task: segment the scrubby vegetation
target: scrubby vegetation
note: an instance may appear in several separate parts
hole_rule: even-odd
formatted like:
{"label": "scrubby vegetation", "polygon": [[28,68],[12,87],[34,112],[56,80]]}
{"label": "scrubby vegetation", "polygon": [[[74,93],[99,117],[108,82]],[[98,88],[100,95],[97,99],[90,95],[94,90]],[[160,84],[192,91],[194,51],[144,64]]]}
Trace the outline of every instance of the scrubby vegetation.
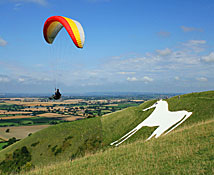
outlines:
{"label": "scrubby vegetation", "polygon": [[3,149],[11,145],[21,139],[15,139],[17,138],[13,137],[11,138],[7,141],[3,142],[6,143],[3,147],[2,145],[2,149]]}
{"label": "scrubby vegetation", "polygon": [[3,174],[18,173],[22,171],[28,171],[35,166],[31,163],[31,155],[26,146],[25,146],[18,149],[17,149],[11,154],[6,155],[6,156],[5,160],[0,163],[0,173]]}

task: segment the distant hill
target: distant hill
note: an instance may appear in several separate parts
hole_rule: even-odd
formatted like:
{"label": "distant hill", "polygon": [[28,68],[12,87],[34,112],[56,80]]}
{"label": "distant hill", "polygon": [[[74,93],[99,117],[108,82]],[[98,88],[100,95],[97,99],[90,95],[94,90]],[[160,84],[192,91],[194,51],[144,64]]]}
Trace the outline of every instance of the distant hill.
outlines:
{"label": "distant hill", "polygon": [[[138,148],[140,154],[144,149],[141,146],[146,148],[151,144],[162,146],[158,139],[154,139],[145,143],[144,141],[157,127],[144,127],[124,143],[118,148],[112,149],[110,143],[118,139],[135,127],[152,113],[153,109],[143,113],[142,109],[150,106],[157,101],[155,100],[150,100],[136,107],[132,107],[110,114],[100,117],[71,122],[52,126],[33,134],[30,136],[8,147],[0,152],[0,161],[4,160],[6,156],[4,155],[13,153],[16,149],[20,149],[25,146],[29,151],[32,158],[31,163],[36,166],[52,164],[52,163],[62,161],[68,161],[85,156],[87,157],[79,160],[84,162],[84,161],[88,156],[97,152],[105,151],[104,153],[111,157],[111,153],[116,155],[116,150],[121,149],[121,156],[118,154],[118,159],[122,159],[120,163],[124,162],[126,158],[122,156],[126,146],[131,151],[138,152]],[[194,93],[173,97],[165,100],[168,102],[170,111],[186,110],[193,112],[192,116],[176,129],[174,132],[184,130],[184,128],[188,128],[200,126],[205,122],[211,128],[213,127],[209,123],[213,124],[214,114],[214,91],[210,91],[208,92]],[[161,137],[160,140],[165,140],[164,143],[167,146],[171,146],[166,142],[167,138],[172,139],[171,144],[175,142],[179,145],[176,140],[177,136],[173,138],[173,134],[169,134],[171,136]],[[193,143],[197,143],[198,140],[194,141],[194,137],[190,136]],[[136,156],[130,152],[128,155],[132,157]],[[102,160],[102,153],[98,153],[98,155]],[[184,137],[188,140],[188,134]],[[144,159],[140,159],[142,165]],[[73,162],[77,165],[78,160]],[[133,159],[133,161],[138,161],[137,159]],[[133,148],[131,145],[137,146]],[[154,156],[153,152],[150,156]],[[91,159],[97,163],[92,157]],[[175,144],[174,149],[177,149]],[[191,134],[191,131],[187,131]],[[203,133],[201,133],[203,139]],[[147,154],[145,151],[143,154]],[[123,166],[121,163],[121,169]],[[165,153],[167,151],[166,147]],[[180,135],[182,135],[181,131]]]}

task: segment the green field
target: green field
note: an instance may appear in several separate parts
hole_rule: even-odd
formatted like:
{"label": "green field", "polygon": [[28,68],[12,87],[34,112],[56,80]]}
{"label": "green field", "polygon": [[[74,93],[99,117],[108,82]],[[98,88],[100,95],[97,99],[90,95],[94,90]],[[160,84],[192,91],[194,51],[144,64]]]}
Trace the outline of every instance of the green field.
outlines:
{"label": "green field", "polygon": [[52,121],[55,121],[59,123],[63,122],[67,122],[60,119],[62,118],[50,117],[32,117],[30,118],[24,118],[18,119],[20,118],[14,119],[2,119],[0,122],[0,127],[3,126],[1,127],[10,126],[15,126],[32,125],[40,125],[51,124]]}
{"label": "green field", "polygon": [[0,127],[9,126],[18,126],[19,124],[14,122],[10,122],[9,120],[9,122],[5,121],[6,122],[0,123]]}
{"label": "green field", "polygon": [[[111,147],[109,144],[118,139],[131,130],[151,114],[152,110],[144,112],[141,110],[152,105],[156,100],[148,101],[136,107],[130,107],[120,111],[101,117],[99,117],[55,125],[42,130],[8,147],[0,152],[0,161],[4,160],[6,154],[12,154],[16,149],[20,149],[24,146],[27,147],[32,157],[31,164],[37,167],[54,164],[42,170],[35,169],[36,174],[45,174],[49,169],[53,169],[55,173],[62,171],[67,175],[70,170],[74,174],[78,174],[77,170],[80,169],[80,174],[86,174],[87,170],[93,174],[109,174],[125,174],[144,173],[144,167],[146,172],[165,174],[165,171],[173,173],[180,172],[180,174],[187,174],[191,171],[197,171],[192,168],[188,169],[184,168],[191,164],[201,169],[198,174],[203,174],[202,170],[212,172],[214,171],[210,166],[213,162],[213,149],[211,142],[213,138],[214,102],[214,91],[198,93],[184,95],[167,99],[170,111],[185,110],[193,112],[190,118],[181,125],[171,134],[159,139],[153,139],[145,143],[145,139],[149,137],[156,127],[144,127],[124,143],[118,148]],[[198,165],[200,158],[204,165],[205,169]],[[184,167],[182,170],[177,170],[180,164]],[[104,168],[109,166],[106,171],[100,171]],[[202,145],[202,151],[200,154],[200,145]],[[211,156],[205,160],[205,156]],[[55,164],[62,161],[62,164]]]}
{"label": "green field", "polygon": [[0,107],[4,105],[7,106],[12,106],[14,104],[6,103],[2,102],[4,103],[0,103]]}

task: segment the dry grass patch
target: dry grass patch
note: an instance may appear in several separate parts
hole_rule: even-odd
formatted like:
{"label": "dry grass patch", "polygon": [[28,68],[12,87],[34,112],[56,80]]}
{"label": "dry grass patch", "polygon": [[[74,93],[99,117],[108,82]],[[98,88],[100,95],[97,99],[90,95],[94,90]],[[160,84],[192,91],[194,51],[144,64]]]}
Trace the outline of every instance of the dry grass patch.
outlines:
{"label": "dry grass patch", "polygon": [[118,106],[118,104],[109,104],[107,105],[103,105],[106,106]]}
{"label": "dry grass patch", "polygon": [[21,110],[25,111],[29,111],[27,110],[36,111],[47,111],[49,110],[45,107],[40,107],[36,108],[26,108]]}
{"label": "dry grass patch", "polygon": [[[0,127],[0,138],[2,138],[4,140],[8,140],[9,138],[16,137],[18,139],[22,139],[28,136],[28,134],[37,132],[38,131],[48,127],[49,126],[51,125],[35,125],[33,126],[22,126],[6,127]],[[10,129],[9,133],[4,132],[8,129]]]}
{"label": "dry grass patch", "polygon": [[68,121],[73,121],[83,119],[86,117],[74,116],[68,116],[70,117],[66,117],[62,118],[63,120]]}
{"label": "dry grass patch", "polygon": [[30,114],[33,112],[19,111],[10,111],[4,110],[0,110],[0,114]]}
{"label": "dry grass patch", "polygon": [[16,116],[10,116],[4,117],[0,117],[1,120],[13,119],[17,119],[30,118],[34,117],[35,116],[27,115],[18,115]]}
{"label": "dry grass patch", "polygon": [[[62,106],[56,106],[52,108],[56,110],[64,111],[66,107]],[[52,109],[51,108],[51,110],[52,110]]]}
{"label": "dry grass patch", "polygon": [[64,100],[64,103],[69,104],[74,104],[85,101],[86,100],[80,99],[71,99],[67,100]]}
{"label": "dry grass patch", "polygon": [[45,102],[32,102],[16,101],[5,101],[6,103],[18,105],[29,106],[51,106],[55,105],[68,104],[76,104],[83,101],[84,100],[64,100],[66,101],[52,102],[53,101]]}
{"label": "dry grass patch", "polygon": [[59,118],[57,117],[62,117],[66,116],[61,114],[55,113],[43,113],[45,114],[40,114],[37,116],[42,117],[48,117],[53,118],[54,117]]}

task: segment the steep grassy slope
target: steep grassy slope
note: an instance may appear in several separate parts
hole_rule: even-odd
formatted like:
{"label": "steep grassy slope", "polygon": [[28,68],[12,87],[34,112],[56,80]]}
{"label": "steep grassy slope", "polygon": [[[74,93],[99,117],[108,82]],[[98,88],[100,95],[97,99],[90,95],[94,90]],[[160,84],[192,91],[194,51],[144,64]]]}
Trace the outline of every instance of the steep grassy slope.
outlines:
{"label": "steep grassy slope", "polygon": [[169,110],[174,111],[181,110],[185,110],[193,112],[192,116],[186,121],[184,122],[182,126],[183,126],[203,121],[214,118],[214,91],[206,91],[208,92],[204,92],[187,94],[180,96],[180,98],[179,100],[179,96],[173,97],[167,100],[169,105]]}
{"label": "steep grassy slope", "polygon": [[[0,160],[3,160],[6,154],[11,153],[16,149],[25,146],[28,148],[32,155],[32,161],[33,165],[48,164],[57,161],[66,160],[70,160],[74,158],[83,156],[86,154],[95,152],[97,150],[103,149],[107,149],[112,141],[123,133],[130,130],[130,128],[134,127],[140,122],[144,120],[153,110],[142,113],[142,106],[132,107],[128,108],[116,113],[100,117],[61,124],[47,128],[36,133],[5,149],[0,152]],[[142,136],[148,136],[156,128],[147,128],[142,129],[138,134],[142,133],[141,137]],[[143,106],[147,107],[154,103],[154,100],[143,104]],[[132,139],[129,140],[133,141]]]}
{"label": "steep grassy slope", "polygon": [[96,174],[143,174],[147,175],[156,174],[172,174],[176,175],[185,174],[214,174],[214,146],[213,142],[214,138],[214,120],[208,120],[208,121],[181,128],[165,136],[163,136],[158,139],[152,139],[151,141],[145,142],[142,140],[115,148],[111,148],[103,152],[101,152],[78,159],[71,162],[66,161],[46,167],[38,167],[34,170],[26,174],[31,175],[44,175],[49,174],[62,175],[75,174],[73,175]]}
{"label": "steep grassy slope", "polygon": [[92,119],[77,121],[70,123],[61,124],[47,128],[36,133],[14,144],[6,149],[2,150],[0,153],[1,156],[12,152],[16,149],[21,147],[26,146],[32,155],[32,162],[34,165],[43,164],[47,164],[51,162],[63,160],[70,160],[76,157],[83,156],[89,152],[94,152],[101,147],[102,139],[101,123],[99,118],[94,118]]}
{"label": "steep grassy slope", "polygon": [[[198,122],[209,120],[214,118],[214,91],[207,91],[209,92],[204,92],[187,94],[179,96],[176,96],[166,100],[168,102],[170,111],[176,111],[185,110],[189,112],[193,112],[193,114],[181,125],[178,128],[188,125],[191,125]],[[105,116],[101,118],[104,134],[103,138],[105,143],[110,143],[120,138],[129,131],[135,127],[152,113],[152,109],[148,111],[144,112],[142,110],[152,105],[156,100],[152,100],[144,103],[137,107],[133,108],[129,108],[119,113],[112,114],[108,116]],[[123,144],[129,143],[139,139],[143,139],[148,138],[151,134],[153,130],[154,132],[155,127],[152,128],[144,127],[125,142]]]}
{"label": "steep grassy slope", "polygon": [[[135,127],[151,114],[153,110],[148,110],[150,111],[143,112],[142,109],[151,106],[154,102],[155,104],[156,100],[153,100],[146,102],[137,107],[132,107],[125,109],[122,111],[118,112],[108,115],[104,116],[101,118],[103,133],[103,141],[104,145],[108,145],[112,142],[118,139],[129,131]],[[137,136],[141,136],[141,138],[145,139],[154,131],[155,127],[153,128],[145,127],[136,134],[137,137],[132,138],[131,137],[129,141],[133,141],[137,138],[140,138]]]}
{"label": "steep grassy slope", "polygon": [[[6,154],[10,154],[19,148],[26,146],[32,155],[32,165],[45,165],[64,160],[67,161],[93,153],[99,150],[106,150],[109,146],[110,143],[118,139],[131,130],[151,114],[154,109],[144,112],[141,110],[150,106],[157,100],[152,100],[147,102],[146,102],[137,107],[131,107],[118,112],[101,117],[77,121],[74,122],[61,124],[44,129],[8,147],[0,152],[0,161],[4,160]],[[214,91],[198,93],[183,95],[179,97],[174,97],[167,100],[169,104],[170,111],[185,110],[193,112],[192,116],[180,126],[176,129],[181,129],[182,127],[192,125],[202,121],[206,121],[214,118]],[[144,140],[149,137],[151,133],[156,129],[154,128],[144,127],[123,144],[124,145],[134,142],[137,140]]]}

